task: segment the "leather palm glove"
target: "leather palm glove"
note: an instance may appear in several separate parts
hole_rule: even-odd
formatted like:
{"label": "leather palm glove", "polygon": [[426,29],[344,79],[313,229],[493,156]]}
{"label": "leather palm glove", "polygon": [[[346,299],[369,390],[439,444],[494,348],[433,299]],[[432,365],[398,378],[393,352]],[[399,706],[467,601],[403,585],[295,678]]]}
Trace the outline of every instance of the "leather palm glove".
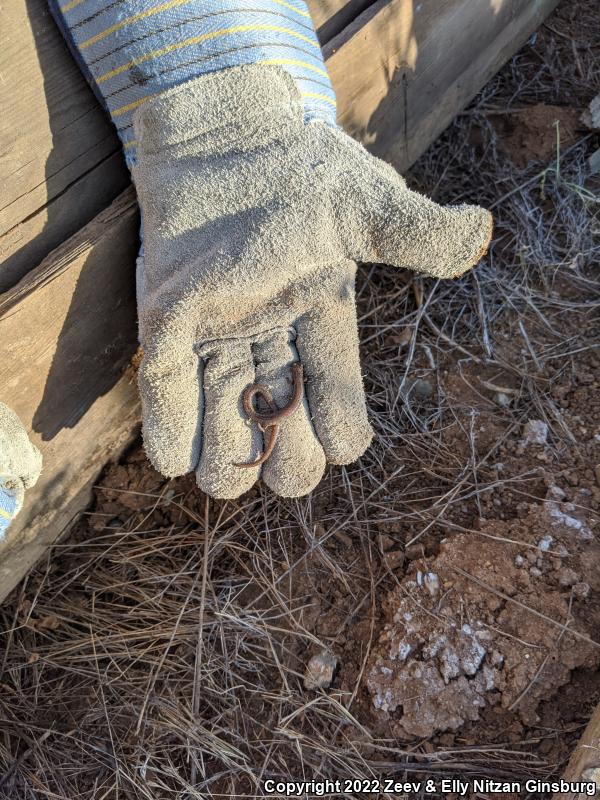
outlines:
{"label": "leather palm glove", "polygon": [[25,490],[35,484],[41,471],[42,457],[37,447],[31,443],[23,426],[17,415],[4,404],[0,402],[0,539],[2,539],[12,520],[22,508]]}
{"label": "leather palm glove", "polygon": [[[307,120],[297,83],[279,66],[254,64],[211,73],[175,87],[144,103],[133,115],[138,162],[132,167],[144,223],[145,257],[138,267],[139,334],[144,353],[139,379],[143,406],[143,436],[148,457],[164,475],[175,476],[196,470],[198,485],[213,497],[234,498],[248,490],[260,475],[273,491],[284,496],[302,496],[318,484],[327,463],[346,464],[360,457],[371,441],[359,359],[354,290],[356,262],[380,262],[443,278],[456,277],[474,265],[484,253],[491,236],[491,214],[476,206],[442,207],[409,189],[392,167],[377,159],[339,129],[317,119]],[[254,465],[266,448],[271,451],[264,463]]]}

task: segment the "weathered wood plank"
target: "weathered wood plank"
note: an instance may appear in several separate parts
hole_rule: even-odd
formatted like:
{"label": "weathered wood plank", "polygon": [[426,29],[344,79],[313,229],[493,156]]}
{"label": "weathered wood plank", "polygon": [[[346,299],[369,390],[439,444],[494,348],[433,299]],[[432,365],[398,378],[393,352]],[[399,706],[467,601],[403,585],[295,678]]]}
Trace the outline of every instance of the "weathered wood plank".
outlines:
{"label": "weathered wood plank", "polygon": [[0,9],[0,174],[2,189],[0,207],[0,291],[6,290],[53,248],[88,221],[125,188],[128,178],[116,135],[65,45],[48,11],[46,0],[12,0]]}
{"label": "weathered wood plank", "polygon": [[0,545],[0,600],[88,501],[90,485],[106,461],[134,436],[140,413],[135,381],[126,369],[136,346],[134,268],[137,245],[138,213],[133,190],[128,191],[28,275],[16,292],[4,297],[0,318],[2,400],[18,413],[44,457],[43,472],[37,485],[27,492],[25,507],[10,528],[7,539]]}
{"label": "weathered wood plank", "polygon": [[0,292],[5,291],[16,284],[31,268],[38,264],[52,250],[58,246],[104,209],[119,192],[125,189],[129,182],[129,172],[122,168],[122,154],[118,151],[100,163],[70,186],[66,191],[43,206],[40,210],[16,225],[0,237]]}
{"label": "weathered wood plank", "polygon": [[525,41],[557,4],[559,0],[447,0],[378,0],[324,47],[328,68],[338,99],[338,118],[345,130],[365,144],[371,152],[389,161],[401,171],[410,166],[497,70]]}
{"label": "weathered wood plank", "polygon": [[322,46],[328,43],[332,38],[338,34],[366,9],[372,4],[374,0],[306,0],[314,24],[317,31],[317,35]]}
{"label": "weathered wood plank", "polygon": [[[598,783],[599,774],[598,755],[600,748],[600,703],[595,709],[577,745],[572,753],[562,778],[568,784],[581,782]],[[579,792],[566,791],[566,792],[554,792],[552,800],[580,800],[587,795]]]}

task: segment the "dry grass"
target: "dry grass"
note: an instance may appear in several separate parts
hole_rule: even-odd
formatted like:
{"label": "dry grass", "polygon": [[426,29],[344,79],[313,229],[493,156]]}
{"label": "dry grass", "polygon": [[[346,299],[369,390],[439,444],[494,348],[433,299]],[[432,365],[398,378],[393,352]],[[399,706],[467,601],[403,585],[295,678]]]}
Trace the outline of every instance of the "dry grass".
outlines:
{"label": "dry grass", "polygon": [[[523,746],[453,746],[434,750],[418,742],[405,746],[367,730],[356,715],[362,669],[350,691],[306,692],[301,679],[307,654],[322,646],[336,649],[344,627],[326,637],[314,635],[304,613],[310,602],[305,574],[319,575],[352,598],[350,617],[365,620],[370,632],[358,660],[364,670],[375,629],[376,597],[396,579],[378,556],[376,533],[386,524],[402,523],[402,546],[417,542],[442,521],[460,529],[460,511],[473,518],[483,495],[505,483],[527,493],[529,471],[500,479],[489,467],[501,440],[482,455],[473,446],[469,403],[451,402],[444,392],[443,375],[477,366],[481,379],[471,388],[489,403],[493,392],[507,392],[512,405],[497,411],[513,430],[532,415],[549,421],[556,444],[574,439],[549,393],[548,367],[556,377],[577,369],[577,356],[598,344],[599,199],[588,186],[586,158],[594,141],[588,134],[566,151],[559,144],[552,164],[518,171],[502,153],[490,111],[518,108],[533,102],[560,102],[569,95],[585,100],[599,88],[598,50],[582,41],[565,69],[572,39],[546,29],[541,53],[526,47],[415,166],[409,180],[447,203],[471,199],[494,208],[497,233],[489,256],[476,272],[457,282],[439,283],[378,267],[366,267],[359,285],[359,301],[366,381],[378,441],[356,466],[332,469],[311,497],[296,501],[279,500],[260,488],[239,502],[216,503],[198,495],[189,479],[167,482],[144,494],[130,493],[119,514],[104,510],[101,488],[98,508],[70,541],[57,546],[2,608],[5,641],[0,682],[0,794],[18,800],[151,800],[261,796],[264,778],[358,778],[386,774],[521,776],[544,775],[554,768]],[[434,385],[434,401],[418,404],[410,390],[417,376]],[[457,424],[470,445],[464,452],[449,446],[442,433]],[[470,145],[477,130],[480,144]]]}

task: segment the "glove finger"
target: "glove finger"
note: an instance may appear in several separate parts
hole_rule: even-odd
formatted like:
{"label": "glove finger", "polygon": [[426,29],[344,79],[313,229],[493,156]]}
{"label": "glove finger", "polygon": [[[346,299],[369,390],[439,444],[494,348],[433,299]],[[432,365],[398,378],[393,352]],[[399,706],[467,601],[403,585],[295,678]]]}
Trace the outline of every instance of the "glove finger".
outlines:
{"label": "glove finger", "polygon": [[[309,493],[319,482],[324,472],[326,464],[325,455],[311,424],[307,400],[304,396],[302,403],[294,413],[280,422],[279,433],[273,452],[264,465],[262,475],[264,481],[275,493],[285,497],[298,497]],[[287,332],[277,332],[255,344],[253,349],[256,366],[256,380],[268,387],[278,408],[283,409],[289,402],[293,393],[291,366],[298,361],[298,354]]]}
{"label": "glove finger", "polygon": [[236,498],[250,489],[260,475],[260,467],[244,467],[238,465],[255,461],[262,451],[262,437],[256,425],[247,421],[242,404],[242,397],[244,389],[255,382],[255,372],[250,343],[243,340],[236,340],[202,349],[201,355],[205,360],[203,379],[204,393],[204,417],[202,451],[197,471],[197,484],[203,491],[215,498]]}
{"label": "glove finger", "polygon": [[143,421],[142,432],[146,454],[156,469],[167,477],[174,477],[188,473],[196,468],[200,454],[202,414],[201,373],[199,360],[190,342],[188,346],[176,350],[162,346],[149,347],[143,358],[138,375],[138,380],[142,402],[142,413]]}
{"label": "glove finger", "polygon": [[298,321],[296,345],[305,371],[306,389],[312,421],[328,461],[337,464],[347,464],[356,460],[370,444],[373,434],[368,418],[359,359],[357,324],[352,278],[330,305],[309,311]]}

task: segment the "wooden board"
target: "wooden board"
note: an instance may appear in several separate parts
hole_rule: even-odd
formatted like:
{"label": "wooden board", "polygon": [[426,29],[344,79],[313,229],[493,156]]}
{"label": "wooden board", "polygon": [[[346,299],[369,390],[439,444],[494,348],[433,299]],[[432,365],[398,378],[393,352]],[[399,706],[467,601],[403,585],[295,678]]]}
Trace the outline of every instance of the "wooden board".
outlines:
{"label": "wooden board", "polygon": [[[0,135],[0,183],[2,190],[0,205],[0,292],[7,291],[55,247],[82,227],[111,202],[130,182],[114,127],[101,108],[75,62],[49,12],[46,0],[11,0],[0,7]],[[309,5],[324,43],[364,9],[370,0],[310,0]]]}
{"label": "wooden board", "polygon": [[557,4],[558,0],[423,0],[378,0],[324,47],[327,64],[338,99],[339,119],[345,130],[365,144],[371,152],[389,161],[401,171],[409,167],[499,68],[525,41]]}
{"label": "wooden board", "polygon": [[322,46],[326,44],[346,27],[366,9],[371,4],[373,0],[306,0],[319,41]]}
{"label": "wooden board", "polygon": [[79,229],[122,191],[129,180],[116,135],[69,52],[48,11],[46,0],[10,0],[0,8],[0,182],[2,189],[0,208],[0,291],[5,291],[55,247]]}
{"label": "wooden board", "polygon": [[[139,425],[139,407],[135,387],[123,370],[135,346],[134,261],[137,242],[137,220],[133,196],[130,191],[54,252],[0,300],[0,341],[5,343],[0,370],[4,400],[20,414],[43,453],[46,465],[39,485],[27,494],[25,508],[11,528],[0,554],[0,596],[1,600],[89,499],[89,487],[106,460],[128,441]],[[392,0],[369,7],[324,49],[339,100],[340,118],[347,129],[379,155],[404,168],[414,160],[551,9],[558,0],[492,0],[423,0],[415,7],[406,0]]]}
{"label": "wooden board", "polygon": [[[600,786],[600,703],[595,709],[581,738],[572,754],[562,778],[567,783],[589,782]],[[553,800],[584,800],[585,794],[568,791],[554,793]]]}
{"label": "wooden board", "polygon": [[128,190],[107,209],[45,260],[16,291],[4,297],[0,315],[0,340],[3,344],[0,365],[1,399],[18,413],[44,457],[43,472],[36,486],[27,492],[25,507],[10,527],[6,540],[0,544],[0,598],[19,580],[79,510],[90,501],[90,485],[108,459],[135,435],[140,413],[136,384],[127,366],[136,347],[134,269],[137,246],[138,213],[133,190]]}

